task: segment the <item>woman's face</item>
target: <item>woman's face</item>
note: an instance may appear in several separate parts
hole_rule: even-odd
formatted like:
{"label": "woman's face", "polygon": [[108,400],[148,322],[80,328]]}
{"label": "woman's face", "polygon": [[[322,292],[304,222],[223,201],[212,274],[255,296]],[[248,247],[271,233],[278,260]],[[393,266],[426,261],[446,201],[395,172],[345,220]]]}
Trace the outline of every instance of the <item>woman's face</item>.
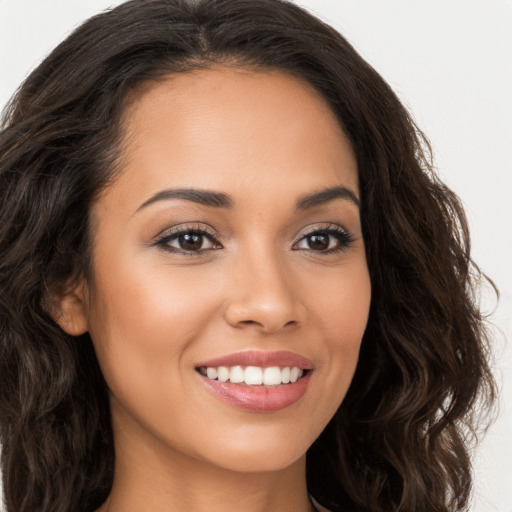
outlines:
{"label": "woman's face", "polygon": [[91,280],[83,289],[83,322],[91,336],[110,392],[116,449],[143,457],[166,457],[170,460],[191,460],[237,471],[263,471],[284,468],[301,458],[332,417],[345,396],[355,370],[370,303],[370,284],[361,230],[357,168],[352,148],[324,100],[309,85],[278,72],[260,73],[237,69],[220,68],[176,75],[148,87],[127,110],[120,175],[92,207],[93,243]]}

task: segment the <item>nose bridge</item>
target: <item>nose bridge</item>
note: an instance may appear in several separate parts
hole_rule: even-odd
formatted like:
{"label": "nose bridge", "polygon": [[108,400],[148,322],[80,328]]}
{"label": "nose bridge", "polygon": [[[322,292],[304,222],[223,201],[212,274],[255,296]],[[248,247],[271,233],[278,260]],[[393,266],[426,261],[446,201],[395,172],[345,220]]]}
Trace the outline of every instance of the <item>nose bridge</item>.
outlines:
{"label": "nose bridge", "polygon": [[259,242],[257,249],[252,246],[252,250],[241,249],[234,262],[231,283],[232,288],[226,312],[226,318],[230,324],[239,327],[245,325],[258,325],[264,332],[274,332],[286,326],[298,323],[301,318],[301,310],[298,298],[294,292],[293,277],[284,257],[277,248],[267,243]]}

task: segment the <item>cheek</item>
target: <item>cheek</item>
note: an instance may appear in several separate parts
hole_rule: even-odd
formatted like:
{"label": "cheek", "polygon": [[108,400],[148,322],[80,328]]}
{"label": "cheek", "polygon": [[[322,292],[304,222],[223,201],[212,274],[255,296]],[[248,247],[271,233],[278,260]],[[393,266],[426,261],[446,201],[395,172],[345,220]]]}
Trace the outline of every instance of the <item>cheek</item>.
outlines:
{"label": "cheek", "polygon": [[[215,305],[215,288],[210,285],[211,280],[204,279],[201,271],[188,271],[166,268],[165,264],[156,265],[120,263],[114,268],[107,268],[95,276],[95,281],[101,283],[101,289],[95,290],[95,295],[91,301],[92,309],[90,316],[95,327],[114,331],[108,337],[114,340],[118,337],[129,339],[139,334],[138,342],[147,345],[158,344],[159,340],[176,337],[179,328],[182,336],[200,329],[206,315]],[[161,336],[154,335],[161,331]]]}
{"label": "cheek", "polygon": [[341,403],[352,380],[358,362],[360,346],[367,324],[371,298],[371,287],[367,266],[363,260],[360,265],[351,268],[341,269],[337,279],[325,280],[323,290],[315,289],[310,296],[310,309],[312,323],[318,332],[322,333],[324,354],[319,359],[322,365],[322,372],[326,388],[330,390],[330,401],[325,398],[326,416],[328,420]]}
{"label": "cheek", "polygon": [[204,331],[217,308],[217,301],[209,281],[204,279],[200,272],[173,272],[171,268],[143,266],[144,272],[138,272],[135,265],[119,265],[95,276],[96,282],[101,283],[101,289],[96,289],[91,299],[90,332],[102,371],[112,396],[112,412],[117,422],[133,425],[127,417],[136,418],[138,423],[159,437],[156,418],[165,418],[164,424],[179,424],[182,420],[181,416],[188,408],[189,388],[190,375],[185,374],[190,368],[190,349]]}
{"label": "cheek", "polygon": [[365,261],[361,259],[357,265],[339,269],[337,275],[332,274],[329,279],[322,280],[322,287],[311,287],[309,306],[310,311],[314,317],[314,320],[323,332],[334,348],[349,349],[354,347],[358,349],[367,323],[371,298],[371,288],[368,270]]}
{"label": "cheek", "polygon": [[[129,385],[136,389],[149,389],[159,381],[161,385],[170,384],[170,380],[179,371],[181,359],[187,354],[186,349],[199,336],[216,311],[218,302],[210,280],[205,280],[200,271],[191,272],[183,271],[179,272],[161,265],[134,265],[118,261],[116,265],[101,267],[95,277],[95,282],[101,283],[101,288],[96,288],[90,301],[91,307],[89,314],[90,332],[105,377],[112,390]],[[169,372],[170,367],[174,368],[175,372]]]}

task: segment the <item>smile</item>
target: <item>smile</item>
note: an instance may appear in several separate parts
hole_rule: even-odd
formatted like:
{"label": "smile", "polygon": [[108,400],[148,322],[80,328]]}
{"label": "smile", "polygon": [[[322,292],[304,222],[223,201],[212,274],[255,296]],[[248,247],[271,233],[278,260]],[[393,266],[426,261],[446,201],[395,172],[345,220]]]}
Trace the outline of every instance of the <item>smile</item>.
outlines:
{"label": "smile", "polygon": [[241,409],[256,412],[275,412],[291,406],[299,401],[306,392],[313,372],[313,365],[310,360],[299,355],[289,352],[268,352],[246,351],[203,362],[196,366],[196,370],[209,391],[227,403]]}
{"label": "smile", "polygon": [[248,366],[244,368],[241,366],[234,366],[230,367],[220,366],[218,367],[200,367],[199,372],[203,375],[212,380],[217,380],[220,382],[230,382],[236,384],[244,384],[248,386],[276,386],[285,384],[294,383],[303,376],[304,371],[297,366],[280,368],[279,366],[266,367]]}

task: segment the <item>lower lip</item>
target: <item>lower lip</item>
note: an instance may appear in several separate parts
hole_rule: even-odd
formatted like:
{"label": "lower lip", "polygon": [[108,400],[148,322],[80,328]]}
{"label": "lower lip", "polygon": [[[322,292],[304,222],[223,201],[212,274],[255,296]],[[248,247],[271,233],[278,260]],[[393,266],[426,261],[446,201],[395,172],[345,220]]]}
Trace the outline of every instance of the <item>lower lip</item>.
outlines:
{"label": "lower lip", "polygon": [[247,386],[213,380],[201,375],[200,376],[211,391],[220,398],[232,405],[241,409],[257,412],[272,412],[284,409],[299,401],[306,391],[312,371],[308,371],[305,375],[295,382],[274,387],[254,386]]}

